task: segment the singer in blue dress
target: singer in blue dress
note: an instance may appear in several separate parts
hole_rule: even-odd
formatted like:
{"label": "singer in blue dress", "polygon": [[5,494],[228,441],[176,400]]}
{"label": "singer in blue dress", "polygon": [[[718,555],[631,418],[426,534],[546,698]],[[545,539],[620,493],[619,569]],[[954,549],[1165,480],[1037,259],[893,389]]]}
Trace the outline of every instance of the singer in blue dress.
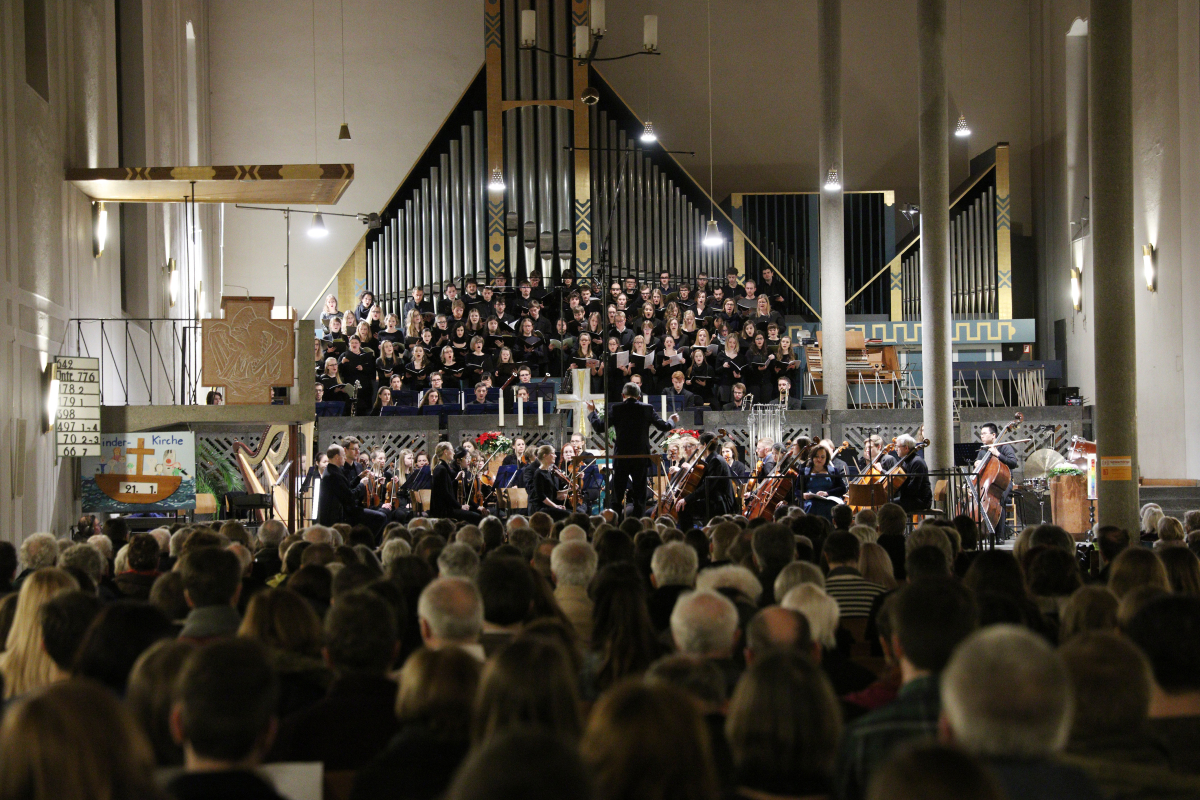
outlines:
{"label": "singer in blue dress", "polygon": [[805,512],[830,519],[832,509],[845,494],[847,489],[846,477],[842,469],[832,463],[832,452],[823,445],[814,445],[810,451],[810,459],[803,472],[803,495]]}

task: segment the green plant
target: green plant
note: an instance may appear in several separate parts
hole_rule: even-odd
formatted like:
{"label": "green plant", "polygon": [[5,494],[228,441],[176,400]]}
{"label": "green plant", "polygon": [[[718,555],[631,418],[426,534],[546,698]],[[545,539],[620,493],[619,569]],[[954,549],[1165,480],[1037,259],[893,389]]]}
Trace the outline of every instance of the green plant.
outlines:
{"label": "green plant", "polygon": [[197,492],[213,494],[220,505],[225,494],[231,491],[245,491],[244,483],[239,471],[223,454],[209,443],[198,440],[196,445],[197,467]]}
{"label": "green plant", "polygon": [[1081,475],[1085,472],[1083,469],[1073,465],[1065,464],[1063,465],[1055,466],[1048,471],[1048,475],[1051,477],[1063,475]]}

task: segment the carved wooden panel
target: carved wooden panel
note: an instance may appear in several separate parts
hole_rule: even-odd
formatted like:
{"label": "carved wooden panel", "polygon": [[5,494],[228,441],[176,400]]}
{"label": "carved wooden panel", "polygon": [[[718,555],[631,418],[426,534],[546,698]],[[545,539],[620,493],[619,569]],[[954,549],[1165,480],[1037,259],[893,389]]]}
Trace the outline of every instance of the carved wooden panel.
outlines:
{"label": "carved wooden panel", "polygon": [[227,404],[271,404],[272,387],[281,386],[290,387],[294,379],[295,348],[292,321],[270,319],[274,298],[236,298],[226,297],[222,299],[223,319],[202,320],[202,384],[210,386],[223,387]]}

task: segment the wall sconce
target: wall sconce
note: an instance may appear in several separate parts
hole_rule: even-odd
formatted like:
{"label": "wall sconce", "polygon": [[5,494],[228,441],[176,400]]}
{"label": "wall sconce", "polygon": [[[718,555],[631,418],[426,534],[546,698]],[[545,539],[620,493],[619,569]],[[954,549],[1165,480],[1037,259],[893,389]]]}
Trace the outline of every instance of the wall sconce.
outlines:
{"label": "wall sconce", "polygon": [[1156,291],[1157,278],[1154,260],[1154,254],[1155,250],[1153,244],[1145,244],[1142,249],[1143,255],[1143,273],[1147,290],[1152,292]]}
{"label": "wall sconce", "polygon": [[99,258],[102,254],[105,248],[107,233],[107,211],[103,202],[93,201],[92,206],[93,242],[93,249],[94,257]]}
{"label": "wall sconce", "polygon": [[1080,270],[1076,268],[1072,267],[1070,271],[1070,291],[1072,304],[1074,311],[1078,312],[1082,311],[1082,283]]}
{"label": "wall sconce", "polygon": [[176,259],[174,258],[169,258],[164,268],[167,278],[169,303],[171,307],[175,306],[178,298],[180,279]]}
{"label": "wall sconce", "polygon": [[50,361],[43,371],[43,382],[45,394],[45,403],[43,425],[44,432],[51,432],[55,426],[59,404],[59,394],[60,388],[58,374],[58,364]]}

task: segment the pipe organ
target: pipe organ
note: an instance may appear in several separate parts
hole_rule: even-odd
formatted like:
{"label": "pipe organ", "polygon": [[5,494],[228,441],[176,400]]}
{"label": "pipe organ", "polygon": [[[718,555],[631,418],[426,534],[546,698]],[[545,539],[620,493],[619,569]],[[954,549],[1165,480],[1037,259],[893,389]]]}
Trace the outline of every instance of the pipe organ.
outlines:
{"label": "pipe organ", "polygon": [[[572,55],[575,26],[587,24],[588,0],[485,0],[485,64],[382,212],[382,227],[368,232],[366,240],[366,281],[385,311],[398,311],[414,286],[438,289],[474,276],[487,281],[501,273],[515,283],[536,269],[554,286],[567,268],[579,276],[609,279],[667,270],[677,277],[692,278],[704,272],[718,280],[734,263],[733,227],[718,208],[714,212],[725,242],[715,249],[701,246],[712,203],[702,187],[661,144],[640,142],[643,123],[594,69],[550,53]],[[520,48],[520,11],[537,11],[537,49]],[[593,87],[601,98],[592,106],[580,100],[583,87]],[[493,192],[488,186],[496,169],[501,173],[505,189]]]}

